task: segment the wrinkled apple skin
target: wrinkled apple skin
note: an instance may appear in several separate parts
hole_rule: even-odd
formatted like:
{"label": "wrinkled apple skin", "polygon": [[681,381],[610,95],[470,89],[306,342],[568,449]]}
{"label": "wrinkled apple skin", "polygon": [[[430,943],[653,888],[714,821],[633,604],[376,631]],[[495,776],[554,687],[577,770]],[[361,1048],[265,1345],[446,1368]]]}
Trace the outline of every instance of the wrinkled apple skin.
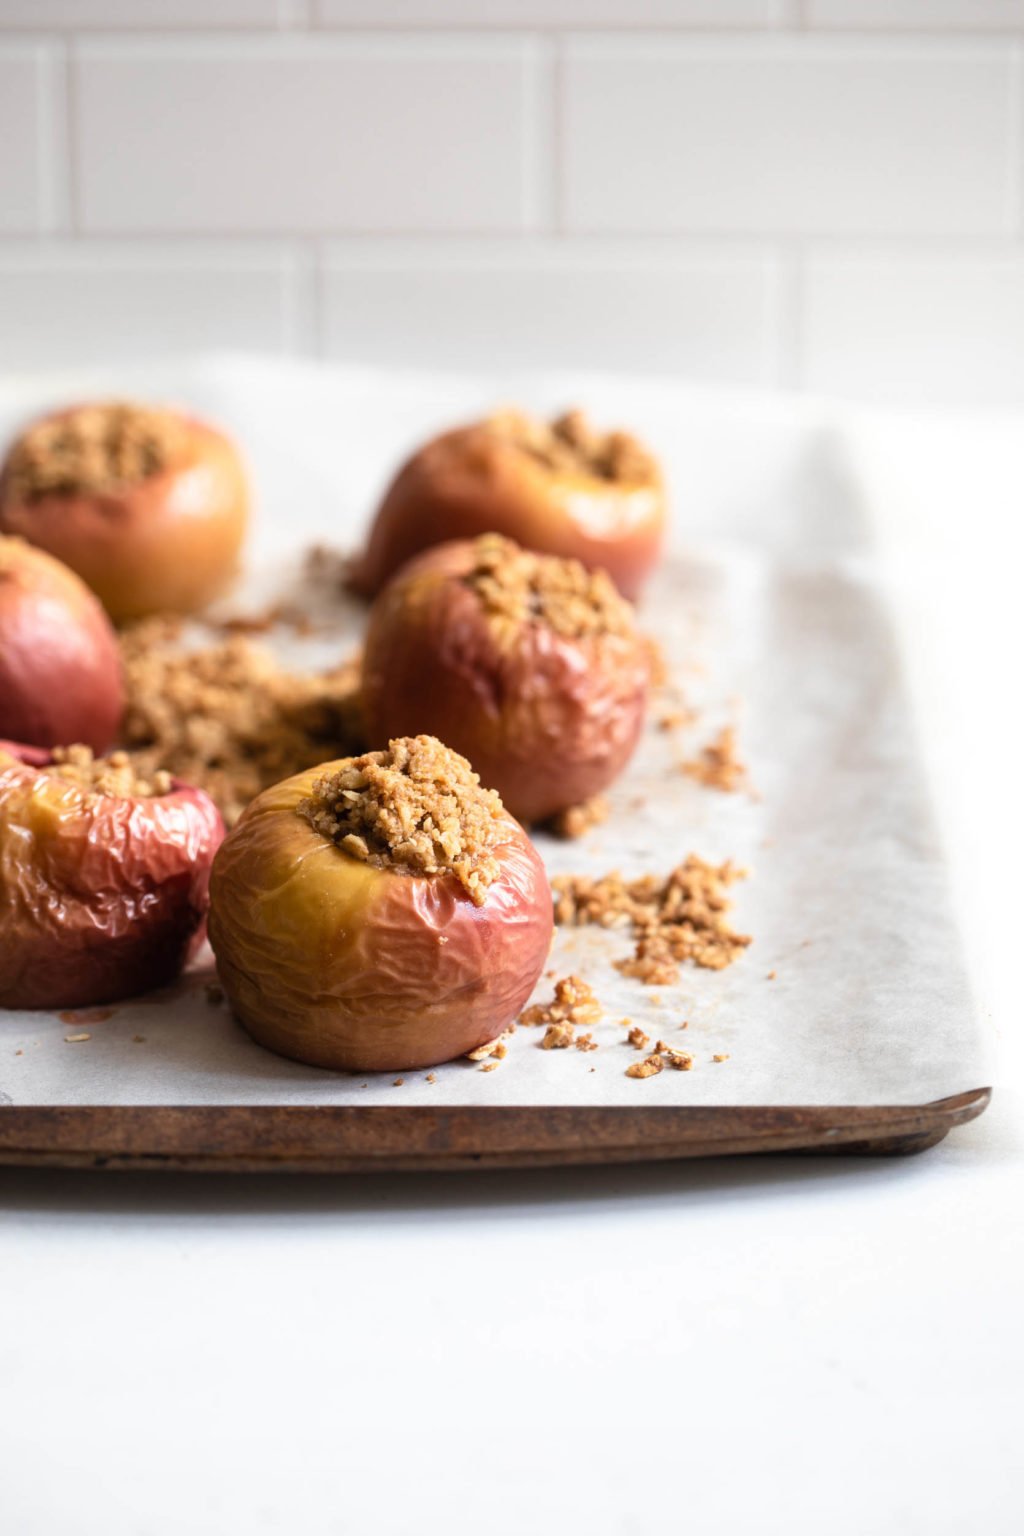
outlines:
{"label": "wrinkled apple skin", "polygon": [[605,568],[624,596],[635,599],[658,558],[667,522],[666,492],[659,477],[644,485],[624,486],[590,476],[554,471],[481,423],[447,432],[424,446],[405,463],[389,487],[377,513],[365,552],[349,572],[352,586],[367,596],[374,596],[400,567],[425,549],[452,540],[473,538],[488,532],[499,533],[534,551],[577,559],[590,568]]}
{"label": "wrinkled apple skin", "polygon": [[458,1057],[500,1034],[526,1003],[547,958],[553,930],[551,895],[543,865],[521,828],[509,817],[507,840],[496,850],[502,870],[478,908],[453,876],[419,877],[361,864],[318,833],[294,810],[318,776],[337,766],[326,764],[273,786],[252,802],[219,851],[213,867],[209,932],[223,985],[239,1020],[257,1042],[287,1057],[328,1069],[356,1071],[412,1070]]}
{"label": "wrinkled apple skin", "polygon": [[378,598],[372,610],[363,657],[363,696],[371,742],[375,745],[396,736],[430,733],[469,759],[482,782],[497,790],[508,810],[526,824],[543,820],[604,790],[619,775],[635,749],[644,721],[649,681],[649,655],[639,637],[600,636],[570,641],[542,624],[524,624],[509,642],[490,624],[476,594],[460,579],[474,564],[473,544],[460,542],[426,552],[399,574]]}
{"label": "wrinkled apple skin", "polygon": [[[0,741],[0,1007],[61,1009],[113,1002],[173,981],[204,937],[210,866],[225,831],[219,813],[203,791],[175,782],[169,795],[146,798],[83,795],[77,787],[45,772],[48,754]],[[4,763],[8,753],[20,761]]]}
{"label": "wrinkled apple skin", "polygon": [[0,537],[0,735],[42,747],[83,742],[101,756],[113,742],[122,719],[124,696],[120,656],[114,632],[100,604],[82,581],[59,561],[17,539]]}
{"label": "wrinkled apple skin", "polygon": [[119,623],[159,612],[194,612],[219,594],[234,575],[249,516],[249,492],[240,454],[228,438],[206,423],[188,418],[188,444],[183,463],[111,493],[53,494],[26,503],[12,497],[5,472],[0,472],[0,531],[19,535],[64,562],[97,594],[110,616]]}

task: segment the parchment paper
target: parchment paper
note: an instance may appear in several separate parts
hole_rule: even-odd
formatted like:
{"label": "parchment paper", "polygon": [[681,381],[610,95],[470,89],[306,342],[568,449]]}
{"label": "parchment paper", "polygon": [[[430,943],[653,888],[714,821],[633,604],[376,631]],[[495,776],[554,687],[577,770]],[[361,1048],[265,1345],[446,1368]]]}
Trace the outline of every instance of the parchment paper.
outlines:
{"label": "parchment paper", "polygon": [[[546,410],[580,402],[605,421],[628,423],[648,438],[667,463],[673,495],[671,554],[643,606],[641,619],[665,648],[672,676],[699,718],[680,734],[649,729],[627,777],[612,793],[613,817],[579,842],[538,839],[550,873],[666,872],[689,851],[750,866],[750,879],[736,888],[735,924],[754,938],[744,957],[723,973],[684,968],[679,985],[650,988],[619,975],[612,962],[631,952],[627,935],[590,928],[559,931],[549,968],[557,976],[577,971],[592,984],[605,1009],[594,1052],[541,1050],[541,1030],[520,1027],[494,1072],[464,1060],[426,1072],[359,1077],[302,1068],[254,1046],[224,1008],[206,1001],[212,963],[208,951],[179,986],[118,1007],[108,1019],[70,1021],[48,1013],[0,1013],[0,1100],[18,1104],[916,1104],[984,1084],[985,1068],[889,625],[880,596],[856,485],[855,437],[830,407],[709,394],[671,385],[597,378],[423,378],[216,358],[192,365],[0,384],[0,432],[38,407],[98,391],[137,392],[191,404],[237,432],[251,459],[261,501],[245,581],[231,605],[241,611],[289,588],[304,548],[314,541],[353,547],[393,466],[428,432],[510,400]],[[678,769],[724,724],[735,720],[755,793],[726,794],[695,783]],[[695,1056],[694,1070],[629,1080],[624,1017]],[[343,654],[356,642],[364,610],[340,602],[330,635],[288,648],[316,665]],[[553,980],[543,977],[535,1000],[549,999]]]}

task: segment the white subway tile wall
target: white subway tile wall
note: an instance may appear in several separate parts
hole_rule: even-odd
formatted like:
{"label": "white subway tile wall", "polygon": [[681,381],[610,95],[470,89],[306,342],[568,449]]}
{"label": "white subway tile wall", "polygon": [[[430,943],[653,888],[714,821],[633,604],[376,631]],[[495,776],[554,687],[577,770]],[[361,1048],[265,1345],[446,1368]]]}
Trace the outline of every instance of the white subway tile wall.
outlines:
{"label": "white subway tile wall", "polygon": [[1024,403],[1024,0],[0,0],[0,368],[21,370],[217,348],[404,366],[623,369],[759,388],[803,388],[863,399],[980,404]]}

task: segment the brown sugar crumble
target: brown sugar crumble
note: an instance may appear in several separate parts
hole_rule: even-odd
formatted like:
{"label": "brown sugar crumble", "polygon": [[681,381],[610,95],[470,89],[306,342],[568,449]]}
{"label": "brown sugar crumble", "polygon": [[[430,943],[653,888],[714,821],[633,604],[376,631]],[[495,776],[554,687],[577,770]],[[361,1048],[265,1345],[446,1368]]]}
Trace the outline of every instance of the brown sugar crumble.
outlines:
{"label": "brown sugar crumble", "polygon": [[712,1061],[716,1063],[721,1063],[730,1059],[729,1053],[717,1053],[712,1056]]}
{"label": "brown sugar crumble", "polygon": [[662,1060],[675,1070],[690,1071],[693,1066],[693,1057],[691,1053],[680,1050],[660,1040],[656,1044],[656,1053],[661,1056]]}
{"label": "brown sugar crumble", "polygon": [[680,766],[684,774],[707,787],[728,793],[736,792],[748,783],[748,770],[738,753],[737,733],[734,726],[726,726],[707,744],[701,749],[697,758],[684,761]]}
{"label": "brown sugar crumble", "polygon": [[507,1048],[504,1037],[512,1031],[505,1031],[503,1034],[467,1053],[465,1058],[472,1061],[480,1061],[492,1056],[498,1059],[504,1059],[507,1053]]}
{"label": "brown sugar crumble", "polygon": [[161,768],[147,773],[123,750],[116,751],[105,757],[96,757],[88,746],[76,744],[52,749],[52,762],[43,770],[49,775],[73,785],[87,795],[133,798],[138,797],[157,797],[168,794],[172,788],[171,775]]}
{"label": "brown sugar crumble", "polygon": [[629,1029],[627,1036],[627,1042],[637,1050],[645,1050],[649,1042],[649,1036],[638,1026],[634,1026]]}
{"label": "brown sugar crumble", "polygon": [[574,1041],[575,1048],[584,1052],[589,1052],[598,1049],[598,1042],[594,1041],[592,1033],[588,1032],[576,1037]]}
{"label": "brown sugar crumble", "polygon": [[522,451],[554,471],[627,484],[648,484],[659,479],[656,460],[635,437],[621,430],[602,434],[593,429],[585,412],[578,409],[570,410],[546,422],[521,411],[509,409],[494,414],[484,423],[491,432],[513,443]]}
{"label": "brown sugar crumble", "polygon": [[587,569],[580,561],[532,552],[497,534],[485,534],[473,541],[474,564],[461,580],[477,595],[485,612],[500,632],[514,631],[529,623],[544,623],[562,637],[575,640],[604,636],[633,637],[633,608],[619,593],[605,571]]}
{"label": "brown sugar crumble", "polygon": [[658,1053],[653,1053],[640,1062],[635,1062],[626,1068],[626,1075],[632,1078],[643,1079],[659,1074],[663,1069],[663,1059]]}
{"label": "brown sugar crumble", "polygon": [[484,788],[466,760],[431,736],[392,739],[387,749],[348,759],[332,772],[319,777],[295,810],[322,836],[330,840],[351,857],[375,866],[427,877],[452,873],[477,906],[483,904],[500,867],[492,849],[507,832],[505,813],[498,793]]}
{"label": "brown sugar crumble", "polygon": [[707,969],[720,970],[733,963],[751,942],[750,936],[737,933],[728,922],[728,888],[746,873],[728,861],[717,866],[691,855],[664,879],[649,874],[629,882],[613,873],[596,880],[586,876],[559,876],[553,880],[556,923],[565,926],[598,925],[607,928],[628,929],[636,941],[633,957],[615,962],[618,970],[649,985],[670,985],[678,980],[680,963],[688,962]]}
{"label": "brown sugar crumble", "polygon": [[231,826],[251,799],[268,786],[322,762],[361,751],[365,743],[360,697],[358,656],[323,674],[293,674],[280,667],[268,651],[238,635],[193,650],[181,647],[181,620],[157,616],[128,627],[119,637],[128,699],[121,737],[142,775],[164,770],[207,791]]}
{"label": "brown sugar crumble", "polygon": [[599,1021],[603,1011],[591,987],[578,976],[572,975],[556,981],[552,1002],[544,1004],[535,1004],[527,1008],[520,1016],[520,1022],[527,1026],[549,1026],[549,1033],[551,1027],[566,1026],[570,1032],[564,1044],[571,1043],[576,1025],[589,1025]]}
{"label": "brown sugar crumble", "polygon": [[596,796],[558,813],[543,824],[543,829],[564,840],[575,840],[581,838],[594,827],[607,821],[610,814],[610,804],[604,796]]}
{"label": "brown sugar crumble", "polygon": [[129,402],[112,401],[83,406],[47,418],[28,427],[11,448],[4,492],[6,500],[32,503],[50,495],[93,494],[111,493],[154,476],[181,459],[188,425],[174,413]]}

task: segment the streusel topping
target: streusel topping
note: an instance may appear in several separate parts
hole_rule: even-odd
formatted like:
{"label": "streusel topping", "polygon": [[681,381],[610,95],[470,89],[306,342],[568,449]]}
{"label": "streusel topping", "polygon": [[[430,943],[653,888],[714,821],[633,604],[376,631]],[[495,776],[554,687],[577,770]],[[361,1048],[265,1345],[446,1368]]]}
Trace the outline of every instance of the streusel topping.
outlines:
{"label": "streusel topping", "polygon": [[163,471],[181,458],[186,426],[174,413],[128,402],[113,401],[86,405],[43,419],[27,428],[12,447],[8,463],[6,495],[9,500],[32,502],[49,495],[115,492]]}
{"label": "streusel topping", "polygon": [[500,867],[492,849],[508,834],[503,804],[496,792],[484,788],[466,760],[433,737],[422,735],[391,740],[387,749],[352,758],[314,782],[310,795],[300,802],[296,812],[351,857],[378,867],[420,876],[453,873],[476,904],[482,905]]}
{"label": "streusel topping", "polygon": [[474,565],[462,579],[478,596],[486,612],[499,626],[513,628],[532,622],[545,623],[559,635],[572,639],[610,635],[630,638],[634,633],[632,607],[617,591],[609,576],[602,570],[589,570],[576,560],[534,553],[497,534],[485,534],[474,541]]}
{"label": "streusel topping", "polygon": [[52,763],[45,768],[46,773],[73,784],[87,794],[129,798],[162,796],[168,794],[172,787],[171,775],[163,770],[149,774],[140,772],[128,753],[120,749],[104,757],[95,757],[88,745],[76,744],[65,747],[55,747],[52,752]]}
{"label": "streusel topping", "polygon": [[159,616],[143,620],[120,634],[127,698],[122,737],[142,773],[163,769],[208,791],[230,826],[253,797],[274,783],[330,759],[356,752],[365,745],[359,689],[359,657],[348,658],[326,674],[302,674],[283,669],[268,650],[237,634],[193,650],[180,645],[181,620]]}
{"label": "streusel topping", "polygon": [[658,479],[657,463],[647,449],[632,435],[619,430],[603,433],[596,431],[583,411],[575,408],[547,422],[516,410],[499,411],[486,420],[488,427],[555,472],[579,474],[624,485],[646,485]]}

